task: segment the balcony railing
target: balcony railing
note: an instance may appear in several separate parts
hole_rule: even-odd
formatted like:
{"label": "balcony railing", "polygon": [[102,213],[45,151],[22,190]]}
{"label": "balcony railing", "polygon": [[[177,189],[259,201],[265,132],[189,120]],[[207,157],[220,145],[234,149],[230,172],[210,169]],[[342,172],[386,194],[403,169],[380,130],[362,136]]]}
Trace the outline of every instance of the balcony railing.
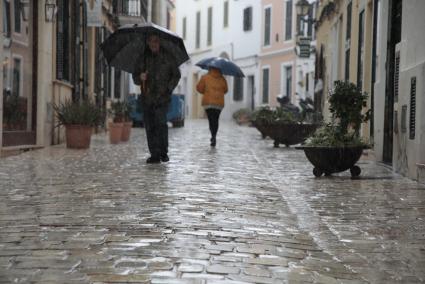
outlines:
{"label": "balcony railing", "polygon": [[115,0],[113,3],[114,14],[118,16],[137,17],[143,17],[145,20],[147,17],[147,0]]}

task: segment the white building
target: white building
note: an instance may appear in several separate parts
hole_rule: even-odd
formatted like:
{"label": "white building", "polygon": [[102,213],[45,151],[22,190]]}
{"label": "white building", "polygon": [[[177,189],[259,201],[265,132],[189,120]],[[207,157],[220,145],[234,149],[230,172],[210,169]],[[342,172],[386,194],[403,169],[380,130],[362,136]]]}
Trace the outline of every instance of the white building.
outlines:
{"label": "white building", "polygon": [[385,162],[392,165],[395,171],[424,183],[425,179],[425,50],[425,18],[422,14],[425,10],[425,0],[411,0],[407,1],[395,0],[390,1],[378,0],[378,18],[377,59],[376,78],[374,90],[374,149],[377,160]]}
{"label": "white building", "polygon": [[219,56],[227,58],[237,64],[245,74],[245,78],[239,79],[230,76],[226,77],[229,89],[225,99],[225,105],[221,118],[230,119],[233,113],[240,108],[248,108],[252,109],[260,104],[258,88],[259,83],[258,56],[260,50],[261,26],[261,1],[255,0],[234,1],[226,0],[176,0],[175,4],[176,10],[176,31],[185,41],[186,48],[191,59],[181,66],[182,77],[176,92],[186,95],[187,116],[193,118],[200,118],[206,116],[201,105],[201,95],[196,92],[195,87],[201,76],[207,72],[194,65],[203,58]]}

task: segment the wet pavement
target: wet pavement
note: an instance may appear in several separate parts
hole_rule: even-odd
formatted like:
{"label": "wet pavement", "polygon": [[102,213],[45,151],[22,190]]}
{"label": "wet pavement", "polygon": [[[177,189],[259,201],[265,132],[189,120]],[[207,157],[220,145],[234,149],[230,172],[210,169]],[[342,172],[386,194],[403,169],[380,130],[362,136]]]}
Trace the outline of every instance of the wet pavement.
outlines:
{"label": "wet pavement", "polygon": [[96,135],[89,150],[68,150],[62,145],[31,152],[0,160],[0,283],[230,283],[425,283],[425,187],[393,173],[388,167],[363,159],[359,162],[362,172],[361,179],[351,180],[348,172],[315,179],[311,168],[302,151],[291,148],[273,148],[271,139],[262,140],[258,130],[229,123],[221,123],[216,149],[210,149],[207,121],[187,121],[184,128],[170,129],[170,163],[146,166],[147,148],[143,129],[134,129],[130,143],[110,145],[105,135]]}

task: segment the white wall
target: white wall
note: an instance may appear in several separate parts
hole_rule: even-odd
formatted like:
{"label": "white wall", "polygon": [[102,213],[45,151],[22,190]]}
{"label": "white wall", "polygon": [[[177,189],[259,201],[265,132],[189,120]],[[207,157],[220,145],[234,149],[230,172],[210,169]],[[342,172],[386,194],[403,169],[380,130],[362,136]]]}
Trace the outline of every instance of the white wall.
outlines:
{"label": "white wall", "polygon": [[380,29],[378,32],[379,37],[376,39],[380,44],[378,52],[379,56],[378,60],[376,73],[377,73],[374,89],[374,150],[375,156],[378,161],[383,161],[384,126],[385,103],[386,83],[386,69],[385,67],[386,63],[387,51],[388,29],[388,19],[389,5],[388,1],[384,1],[380,0],[380,18],[379,25]]}
{"label": "white wall", "polygon": [[[246,76],[251,75],[255,75],[255,85],[256,95],[258,98],[258,72],[257,55],[260,50],[260,43],[261,13],[259,13],[261,6],[261,1],[255,0],[234,1],[229,0],[229,22],[228,27],[223,27],[224,7],[224,0],[176,0],[176,27],[178,35],[183,36],[182,23],[185,16],[187,24],[185,45],[191,59],[188,63],[183,65],[181,69],[182,73],[182,78],[187,78],[186,91],[186,98],[188,114],[190,118],[192,114],[192,102],[196,94],[192,94],[192,89],[194,82],[192,82],[193,74],[199,73],[200,75],[205,72],[195,65],[200,60],[204,58],[216,56],[226,53],[230,59],[241,67]],[[233,112],[240,108],[250,106],[251,100],[247,95],[247,79],[245,80],[244,89],[244,99],[239,102],[233,101],[233,77],[226,77],[229,86],[229,90],[225,100],[226,105],[222,114],[222,119],[230,119]],[[243,31],[243,10],[250,5],[253,8],[252,31]],[[212,7],[213,11],[212,36],[212,46],[207,46],[207,20],[208,7]],[[196,35],[196,15],[197,11],[201,11],[201,34],[200,49],[195,49]],[[180,86],[183,84],[181,79]]]}
{"label": "white wall", "polygon": [[[423,32],[425,28],[425,17],[423,17],[423,11],[425,11],[425,1],[419,0],[413,0],[409,1],[403,1],[402,14],[402,37],[400,45],[400,64],[399,95],[398,102],[395,102],[394,108],[398,113],[398,118],[397,122],[398,132],[394,133],[393,142],[393,167],[395,171],[414,179],[425,181],[425,174],[418,164],[425,164],[425,48],[425,33]],[[386,79],[386,53],[388,33],[388,1],[381,1],[381,20],[380,24],[381,28],[379,41],[381,42],[379,53],[378,74],[375,86],[374,114],[375,124],[374,137],[375,143],[374,147],[377,160],[382,160],[384,125],[385,91]],[[409,139],[410,94],[412,77],[416,77],[416,134],[414,139]],[[406,132],[401,131],[401,124],[402,110],[403,106],[407,106]]]}

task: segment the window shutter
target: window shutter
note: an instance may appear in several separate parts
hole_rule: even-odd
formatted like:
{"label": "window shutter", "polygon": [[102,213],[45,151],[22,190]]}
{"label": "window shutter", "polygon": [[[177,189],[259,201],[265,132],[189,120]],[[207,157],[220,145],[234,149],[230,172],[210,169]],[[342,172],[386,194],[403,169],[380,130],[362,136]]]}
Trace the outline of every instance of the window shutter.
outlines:
{"label": "window shutter", "polygon": [[56,76],[58,80],[60,80],[64,79],[64,51],[63,47],[64,43],[64,22],[63,24],[64,18],[64,4],[63,0],[58,0],[57,5],[58,3],[57,20],[57,36],[56,47],[57,51],[56,54]]}
{"label": "window shutter", "polygon": [[411,80],[410,102],[410,106],[409,125],[409,138],[413,140],[414,138],[415,140],[415,136],[416,116],[416,77],[412,77]]}

